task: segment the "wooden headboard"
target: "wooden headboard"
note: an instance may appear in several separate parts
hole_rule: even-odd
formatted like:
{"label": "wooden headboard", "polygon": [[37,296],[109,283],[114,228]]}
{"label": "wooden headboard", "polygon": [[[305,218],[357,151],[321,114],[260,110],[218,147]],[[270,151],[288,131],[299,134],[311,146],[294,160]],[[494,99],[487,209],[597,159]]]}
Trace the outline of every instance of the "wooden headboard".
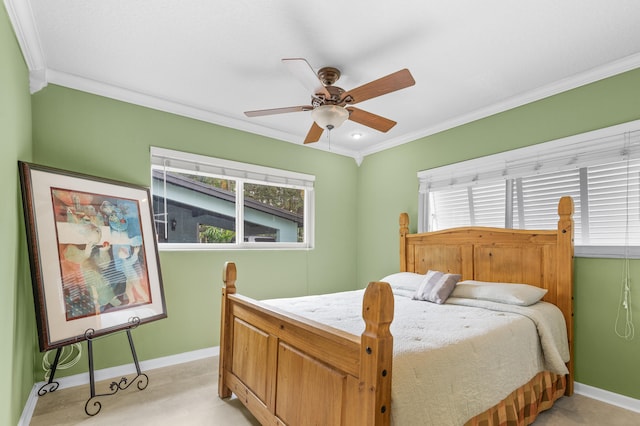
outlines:
{"label": "wooden headboard", "polygon": [[574,252],[573,239],[573,200],[569,197],[561,197],[558,207],[559,220],[556,230],[522,230],[484,227],[464,227],[418,234],[409,234],[408,227],[409,222],[407,213],[400,214],[400,271],[413,272],[424,274],[430,269],[445,272],[461,274],[463,280],[472,280],[512,283],[523,283],[547,289],[544,300],[559,307],[565,317],[571,355],[571,360],[567,365],[571,373],[566,393],[571,394],[573,390],[573,256]]}

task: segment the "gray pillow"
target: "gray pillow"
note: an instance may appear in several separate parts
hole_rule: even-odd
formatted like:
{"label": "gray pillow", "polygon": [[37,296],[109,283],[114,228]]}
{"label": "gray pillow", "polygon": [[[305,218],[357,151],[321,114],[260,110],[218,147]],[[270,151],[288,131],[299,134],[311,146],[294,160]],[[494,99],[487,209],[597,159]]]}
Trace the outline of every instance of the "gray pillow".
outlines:
{"label": "gray pillow", "polygon": [[412,297],[415,300],[422,300],[440,304],[444,303],[451,293],[456,285],[456,284],[461,278],[461,274],[452,274],[429,270],[424,279]]}

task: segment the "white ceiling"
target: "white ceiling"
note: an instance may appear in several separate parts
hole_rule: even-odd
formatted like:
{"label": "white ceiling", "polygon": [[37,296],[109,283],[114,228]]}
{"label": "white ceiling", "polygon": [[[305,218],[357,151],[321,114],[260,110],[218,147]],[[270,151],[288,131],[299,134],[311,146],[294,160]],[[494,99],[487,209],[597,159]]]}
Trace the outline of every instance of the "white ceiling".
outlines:
{"label": "white ceiling", "polygon": [[[305,58],[314,70],[327,66],[338,67],[343,74],[336,85],[348,90],[407,67],[417,82],[414,86],[357,104],[359,108],[398,122],[388,133],[381,133],[350,121],[308,146],[351,156],[359,162],[363,156],[640,66],[640,1],[636,0],[377,0],[325,1],[275,0],[4,0],[30,71],[32,93],[52,83],[291,142],[301,145],[312,122],[310,111],[250,118],[243,111],[310,104],[310,94],[282,63],[281,58]],[[355,131],[362,134],[360,141],[350,138]]]}

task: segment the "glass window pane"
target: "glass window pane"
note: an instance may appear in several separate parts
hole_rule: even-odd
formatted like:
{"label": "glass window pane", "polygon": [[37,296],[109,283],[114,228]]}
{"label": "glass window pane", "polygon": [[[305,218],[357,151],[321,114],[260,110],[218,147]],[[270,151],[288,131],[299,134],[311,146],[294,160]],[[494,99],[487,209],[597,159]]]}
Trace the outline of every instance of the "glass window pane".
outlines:
{"label": "glass window pane", "polygon": [[278,247],[290,249],[313,248],[314,240],[314,188],[315,176],[284,170],[193,154],[151,147],[151,165],[152,179],[151,188],[155,225],[161,249],[179,249],[181,244],[190,249],[256,249]]}
{"label": "glass window pane", "polygon": [[235,181],[211,176],[206,176],[172,171],[166,173],[166,191],[162,190],[165,185],[163,181],[164,173],[154,171],[153,177],[154,185],[154,209],[156,213],[165,212],[164,206],[166,203],[166,224],[167,234],[163,235],[164,224],[158,228],[160,235],[164,238],[159,241],[170,243],[235,243],[236,220]]}
{"label": "glass window pane", "polygon": [[249,243],[272,242],[304,242],[304,206],[305,194],[303,189],[251,183],[244,183],[244,240]]}

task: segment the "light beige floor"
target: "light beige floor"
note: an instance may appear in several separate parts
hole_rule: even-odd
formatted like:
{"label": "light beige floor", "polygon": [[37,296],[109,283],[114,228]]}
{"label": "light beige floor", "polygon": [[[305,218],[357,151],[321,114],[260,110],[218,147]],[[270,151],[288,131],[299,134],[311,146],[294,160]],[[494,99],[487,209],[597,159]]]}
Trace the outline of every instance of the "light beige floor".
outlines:
{"label": "light beige floor", "polygon": [[[39,398],[31,422],[32,426],[73,425],[151,425],[155,426],[178,425],[255,426],[260,425],[236,398],[225,402],[217,397],[217,357],[214,357],[170,367],[146,371],[149,378],[148,388],[140,392],[134,385],[123,391],[118,391],[116,395],[98,398],[102,405],[101,411],[94,417],[87,416],[84,411],[85,404],[90,395],[89,386],[61,389]],[[578,395],[561,398],[552,409],[540,414],[534,426],[548,425],[640,426],[640,414],[622,409]],[[96,384],[96,393],[108,393],[110,380]]]}

